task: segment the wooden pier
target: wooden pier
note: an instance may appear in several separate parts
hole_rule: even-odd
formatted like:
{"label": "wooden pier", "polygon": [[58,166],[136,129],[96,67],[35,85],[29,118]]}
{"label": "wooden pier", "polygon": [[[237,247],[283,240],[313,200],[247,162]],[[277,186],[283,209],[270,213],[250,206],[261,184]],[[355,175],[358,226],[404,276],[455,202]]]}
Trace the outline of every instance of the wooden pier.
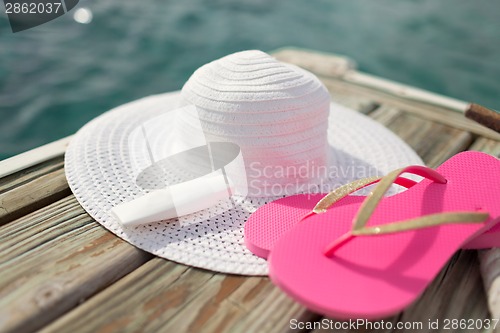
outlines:
{"label": "wooden pier", "polygon": [[[272,284],[267,277],[248,277],[222,274],[186,266],[153,256],[128,244],[108,231],[92,219],[80,206],[69,189],[64,174],[64,149],[70,137],[1,162],[0,163],[0,282],[0,332],[196,332],[278,332],[301,331],[326,332],[353,332],[347,329],[314,329],[314,323],[321,323],[322,317],[309,311],[288,297]],[[428,166],[435,167],[456,153],[466,150],[478,150],[500,157],[500,135],[465,118],[462,110],[467,103],[384,80],[357,71],[350,60],[332,55],[293,49],[283,49],[273,53],[278,59],[299,65],[315,73],[325,83],[335,101],[357,110],[380,122],[407,142],[421,157]],[[432,331],[428,328],[429,321],[449,319],[490,319],[485,290],[480,273],[477,251],[463,250],[455,255],[417,302],[398,315],[387,319],[395,328],[375,332],[415,332],[415,329],[395,330],[397,323],[422,322],[422,332]],[[302,330],[292,330],[299,323],[310,323]],[[448,330],[451,331],[478,332],[483,330]]]}

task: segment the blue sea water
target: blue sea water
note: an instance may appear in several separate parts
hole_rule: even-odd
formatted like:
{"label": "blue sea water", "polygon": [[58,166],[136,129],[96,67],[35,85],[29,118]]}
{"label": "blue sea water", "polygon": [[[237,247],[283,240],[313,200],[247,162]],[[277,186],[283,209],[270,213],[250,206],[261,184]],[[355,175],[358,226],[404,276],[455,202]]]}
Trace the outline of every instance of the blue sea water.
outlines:
{"label": "blue sea water", "polygon": [[[246,49],[270,51],[287,45],[343,54],[353,58],[363,71],[461,99],[480,103],[500,110],[500,2],[496,0],[354,0],[350,1],[332,0],[303,1],[249,0],[238,1],[216,0],[83,1],[74,10],[56,20],[23,32],[12,34],[3,6],[0,18],[0,160],[73,133],[91,119],[115,106],[147,95],[180,89],[192,72],[204,63],[233,52]],[[78,8],[87,8],[92,14],[92,21],[87,24],[78,23],[74,16]]]}

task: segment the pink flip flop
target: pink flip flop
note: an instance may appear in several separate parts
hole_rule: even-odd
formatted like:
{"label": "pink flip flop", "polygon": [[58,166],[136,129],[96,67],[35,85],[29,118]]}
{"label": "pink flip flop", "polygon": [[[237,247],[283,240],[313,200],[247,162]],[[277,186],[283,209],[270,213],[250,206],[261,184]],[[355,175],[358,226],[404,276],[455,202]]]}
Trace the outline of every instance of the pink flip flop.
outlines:
{"label": "pink flip flop", "polygon": [[[350,194],[364,187],[378,182],[380,178],[373,177],[359,180],[343,186],[328,194],[323,193],[315,194],[299,194],[276,200],[261,207],[249,217],[244,227],[245,244],[250,251],[259,257],[266,258],[276,242],[284,233],[292,228],[316,208],[320,210],[325,208],[334,209],[341,206],[348,206],[350,210],[350,221],[354,217],[365,197]],[[496,247],[500,247],[500,224],[464,244],[462,248],[467,249],[480,249]],[[417,183],[404,177],[400,177],[395,180],[396,184],[409,188]],[[455,156],[436,169],[439,173],[441,168],[446,168],[446,163],[453,163]],[[477,152],[464,152],[463,154],[485,154]]]}
{"label": "pink flip flop", "polygon": [[[500,161],[484,153],[466,152],[455,156],[441,166],[438,172],[422,166],[413,166],[391,172],[381,180],[370,196],[366,197],[353,219],[351,205],[341,205],[320,214],[310,214],[302,223],[298,223],[276,242],[269,257],[270,276],[273,282],[293,298],[312,310],[330,316],[343,319],[352,318],[377,319],[399,312],[416,299],[439,272],[453,254],[467,242],[495,225],[499,221],[500,209],[498,202],[500,191]],[[381,200],[391,183],[403,172],[414,173],[427,178],[404,192]]]}

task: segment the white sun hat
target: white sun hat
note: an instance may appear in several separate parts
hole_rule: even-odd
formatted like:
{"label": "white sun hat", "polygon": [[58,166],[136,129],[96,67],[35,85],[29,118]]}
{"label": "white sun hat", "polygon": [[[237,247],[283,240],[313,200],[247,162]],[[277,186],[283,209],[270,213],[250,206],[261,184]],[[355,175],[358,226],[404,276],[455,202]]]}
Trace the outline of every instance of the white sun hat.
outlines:
{"label": "white sun hat", "polygon": [[[243,236],[243,226],[249,215],[262,205],[285,195],[301,192],[326,192],[359,178],[384,175],[393,169],[412,164],[423,164],[416,153],[388,129],[362,114],[331,102],[327,90],[314,75],[295,66],[282,63],[261,51],[244,51],[221,58],[198,69],[185,84],[182,91],[151,96],[118,107],[89,122],[72,139],[65,156],[65,168],[69,186],[84,209],[98,222],[124,240],[155,255],[184,264],[226,273],[253,275],[267,275],[267,263],[245,248]],[[152,211],[163,207],[150,200],[139,202],[152,193],[167,190],[171,192],[160,192],[176,205],[175,218],[146,224],[125,227],[116,216],[117,207],[134,207],[123,214],[155,219]],[[199,184],[212,187],[214,194],[208,202],[200,202]],[[182,209],[190,199],[197,212]]]}

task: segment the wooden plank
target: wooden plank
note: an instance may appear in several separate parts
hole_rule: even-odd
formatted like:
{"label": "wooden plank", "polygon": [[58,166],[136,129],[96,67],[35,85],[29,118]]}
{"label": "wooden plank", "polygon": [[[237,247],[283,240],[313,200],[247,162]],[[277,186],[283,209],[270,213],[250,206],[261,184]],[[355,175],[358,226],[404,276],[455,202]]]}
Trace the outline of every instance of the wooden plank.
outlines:
{"label": "wooden plank", "polygon": [[[196,296],[196,302],[192,302],[178,311],[159,329],[166,332],[174,331],[197,332],[203,330],[206,332],[222,332],[225,328],[231,324],[231,318],[234,318],[241,309],[236,303],[230,302],[229,306],[225,306],[232,294],[243,285],[246,280],[260,279],[262,278],[247,278],[242,276],[238,276],[215,274],[210,282],[213,288],[203,288],[198,296]],[[269,286],[268,280],[266,284]]]}
{"label": "wooden plank", "polygon": [[160,329],[164,331],[174,331],[197,332],[202,330],[206,332],[279,332],[288,331],[290,318],[299,318],[310,321],[321,317],[309,311],[289,298],[270,282],[268,278],[258,277],[252,277],[248,278],[229,276],[222,278],[221,282],[220,288],[205,289],[191,304],[180,311]]}
{"label": "wooden plank", "polygon": [[[391,131],[398,135],[403,141],[407,141],[404,139],[410,139],[414,136],[406,135],[407,131],[399,131],[399,127],[393,125],[395,121],[403,116],[403,113],[399,110],[393,107],[385,105],[382,105],[370,114],[370,119],[371,118],[382,124],[386,127],[390,126],[392,127]],[[414,124],[410,122],[406,123],[402,124],[411,130],[414,126]]]}
{"label": "wooden plank", "polygon": [[0,228],[0,265],[14,258],[26,255],[36,255],[36,249],[55,238],[59,238],[75,230],[79,229],[88,224],[92,224],[95,228],[95,223],[81,207],[75,198],[71,195],[58,201],[23,218],[14,221]]}
{"label": "wooden plank", "polygon": [[[257,330],[268,332],[278,332],[289,326],[288,318],[293,317],[304,319],[317,316],[291,300],[270,283],[267,278],[226,275],[187,267],[159,259],[154,259],[69,313],[45,328],[42,332],[70,331],[76,329],[83,332],[99,332],[111,328],[125,332],[135,331],[139,328],[144,332],[170,331],[183,332],[221,332],[242,331],[249,332]],[[129,311],[132,306],[137,311]]]}
{"label": "wooden plank", "polygon": [[460,113],[464,113],[470,103],[446,96],[438,94],[394,81],[353,70],[349,70],[342,77],[343,80],[357,86],[365,87],[396,98],[402,98],[409,101],[423,104],[430,105]]}
{"label": "wooden plank", "polygon": [[70,140],[71,140],[71,136],[64,138],[28,151],[7,159],[0,161],[0,178],[4,177],[38,164],[63,155]]}
{"label": "wooden plank", "polygon": [[487,139],[485,138],[479,138],[470,146],[469,150],[481,151],[497,157],[500,158],[500,143],[496,141]]}
{"label": "wooden plank", "polygon": [[[1,250],[0,277],[0,332],[30,332],[40,328],[135,269],[150,259],[151,255],[139,250],[118,238],[93,221],[80,206],[76,206],[73,200],[66,198],[44,209],[26,216],[1,229],[9,235],[1,237],[15,237],[20,243],[17,247],[11,243],[13,254],[8,254],[11,248],[3,246]],[[48,219],[43,219],[44,211],[48,212]],[[23,225],[27,231],[27,235],[22,235]],[[40,240],[35,236],[40,230]]]}
{"label": "wooden plank", "polygon": [[492,130],[482,126],[467,118],[461,113],[430,104],[426,104],[421,102],[409,100],[403,97],[397,97],[382,93],[378,91],[357,85],[344,82],[339,80],[326,77],[319,77],[330,91],[334,91],[338,89],[349,90],[354,95],[369,99],[381,105],[392,106],[403,111],[417,115],[438,123],[466,131],[495,140],[500,141],[500,134]]}
{"label": "wooden plank", "polygon": [[37,178],[59,169],[62,169],[64,165],[64,156],[58,156],[50,160],[31,167],[27,167],[27,168],[13,174],[0,178],[0,194],[4,193],[17,187],[27,183]]}
{"label": "wooden plank", "polygon": [[492,318],[500,319],[500,248],[495,248],[493,249],[479,251],[480,268],[482,273],[482,279],[489,309]]}
{"label": "wooden plank", "polygon": [[162,323],[180,309],[188,305],[197,294],[214,284],[211,280],[214,275],[212,272],[191,268],[158,258],[154,258],[102,292],[43,329],[42,332],[56,332],[76,330],[80,332],[134,332],[139,330],[143,332],[157,332]]}
{"label": "wooden plank", "polygon": [[281,61],[291,63],[297,66],[307,69],[307,70],[320,75],[335,77],[342,76],[348,71],[356,69],[356,63],[351,59],[347,57],[314,51],[309,51],[304,49],[294,48],[288,48],[284,49],[279,49],[273,52],[272,53],[273,57]]}
{"label": "wooden plank", "polygon": [[377,109],[380,105],[372,100],[365,98],[360,98],[346,93],[344,94],[338,91],[334,92],[330,92],[332,97],[332,101],[345,106],[354,110],[356,110],[364,114],[368,114]]}
{"label": "wooden plank", "polygon": [[[428,326],[429,320],[433,322],[439,320],[439,331],[444,331],[444,319],[458,319],[473,320],[489,318],[488,310],[486,306],[486,301],[481,282],[476,251],[469,250],[459,252],[455,255],[418,300],[404,312],[401,318],[401,322],[424,322],[424,328],[430,331]],[[455,331],[471,332],[466,330],[460,330],[456,329]]]}
{"label": "wooden plank", "polygon": [[71,194],[71,192],[68,186],[64,172],[64,169],[58,169],[39,177],[12,190],[0,194],[0,225],[4,224],[29,213],[45,206]]}
{"label": "wooden plank", "polygon": [[225,332],[282,332],[297,331],[290,328],[290,319],[296,319],[301,322],[314,322],[320,319],[320,315],[314,313],[309,311],[299,304],[294,301],[275,286],[273,289],[265,294],[266,297],[254,307],[253,311],[240,315],[236,321],[232,318],[235,323],[234,327],[228,327]]}
{"label": "wooden plank", "polygon": [[[325,76],[337,76],[350,68],[354,68],[355,64],[349,59],[344,57],[336,56],[314,52],[314,53],[304,50],[287,48],[273,52],[273,56],[280,60],[302,67]],[[370,113],[380,105],[369,98],[353,94],[349,89],[333,89],[329,91],[333,101],[366,114]],[[303,56],[307,53],[307,57]]]}
{"label": "wooden plank", "polygon": [[401,111],[390,106],[384,105],[369,115],[374,119],[382,123],[396,134],[412,147],[428,166],[433,167],[437,166],[455,154],[466,149],[471,143],[473,138],[471,134],[448,126],[434,123],[426,119],[410,114]]}

